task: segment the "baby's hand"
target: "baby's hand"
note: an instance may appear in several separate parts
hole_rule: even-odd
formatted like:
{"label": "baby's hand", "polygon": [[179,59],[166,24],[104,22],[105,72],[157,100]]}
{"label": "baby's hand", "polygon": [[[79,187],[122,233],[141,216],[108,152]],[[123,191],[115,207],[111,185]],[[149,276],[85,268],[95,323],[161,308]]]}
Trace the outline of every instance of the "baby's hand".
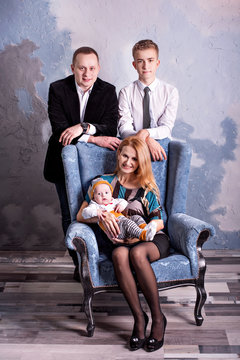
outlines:
{"label": "baby's hand", "polygon": [[118,203],[120,204],[117,204],[114,210],[116,211],[114,212],[121,213],[126,207],[126,205],[124,204]]}
{"label": "baby's hand", "polygon": [[106,210],[98,209],[97,212],[97,214],[99,221],[103,221],[105,219],[104,214],[104,213],[108,212]]}

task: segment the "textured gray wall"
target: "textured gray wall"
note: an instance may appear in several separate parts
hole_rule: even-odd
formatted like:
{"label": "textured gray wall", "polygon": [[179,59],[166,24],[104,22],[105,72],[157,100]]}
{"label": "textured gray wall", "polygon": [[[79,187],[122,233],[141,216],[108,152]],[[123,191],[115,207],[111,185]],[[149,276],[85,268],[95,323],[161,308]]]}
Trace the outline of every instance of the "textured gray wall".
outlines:
{"label": "textured gray wall", "polygon": [[240,93],[239,86],[240,64],[240,0],[145,0],[141,1],[113,0],[67,0],[0,0],[0,54],[1,80],[0,84],[1,186],[0,249],[64,249],[59,208],[54,186],[44,181],[42,171],[50,128],[47,116],[47,96],[50,83],[69,74],[72,52],[78,47],[84,45],[92,46],[99,52],[101,63],[100,77],[115,84],[118,90],[136,78],[136,73],[131,64],[131,47],[137,41],[144,38],[151,38],[159,44],[161,65],[158,73],[159,77],[177,86],[180,93],[179,111],[173,134],[175,138],[191,143],[194,151],[191,167],[187,213],[212,223],[217,231],[217,236],[206,244],[206,248],[239,248],[239,202],[240,198],[239,171],[240,148],[239,135]]}

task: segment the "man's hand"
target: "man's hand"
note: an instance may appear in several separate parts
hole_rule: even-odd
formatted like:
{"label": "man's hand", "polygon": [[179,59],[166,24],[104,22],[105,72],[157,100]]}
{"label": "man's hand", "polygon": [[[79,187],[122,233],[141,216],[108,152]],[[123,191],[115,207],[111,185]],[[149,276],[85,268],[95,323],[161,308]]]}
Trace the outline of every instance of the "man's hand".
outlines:
{"label": "man's hand", "polygon": [[160,144],[154,139],[150,137],[149,136],[146,140],[146,142],[148,146],[150,152],[154,161],[162,161],[164,157],[165,161],[167,158],[166,154],[164,150]]}
{"label": "man's hand", "polygon": [[70,127],[63,131],[59,139],[59,142],[62,142],[62,145],[65,146],[71,144],[72,140],[77,137],[81,135],[83,131],[82,126],[79,124],[78,124],[71,127]]}
{"label": "man's hand", "polygon": [[101,147],[108,148],[112,150],[116,150],[120,144],[121,142],[121,140],[115,137],[105,136],[90,136],[88,140],[89,143],[93,143]]}

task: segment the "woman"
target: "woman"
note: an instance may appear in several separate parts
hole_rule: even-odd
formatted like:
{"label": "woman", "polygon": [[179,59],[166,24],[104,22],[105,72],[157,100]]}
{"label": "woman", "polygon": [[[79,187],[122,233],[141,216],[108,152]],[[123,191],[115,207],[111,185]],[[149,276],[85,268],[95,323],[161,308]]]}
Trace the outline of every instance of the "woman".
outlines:
{"label": "woman", "polygon": [[[134,325],[132,335],[130,339],[130,350],[137,350],[143,347],[148,351],[154,351],[162,347],[164,340],[164,335],[167,321],[161,310],[159,301],[159,297],[155,275],[151,267],[151,263],[161,258],[168,256],[169,252],[169,240],[166,234],[160,231],[164,227],[163,222],[160,216],[159,203],[159,191],[152,172],[150,155],[147,145],[141,140],[133,136],[123,140],[120,145],[117,152],[117,165],[115,173],[111,175],[104,175],[100,177],[112,184],[114,197],[125,198],[129,203],[127,210],[129,215],[137,214],[143,216],[148,224],[151,220],[156,223],[158,232],[152,241],[139,241],[139,239],[118,239],[117,237],[120,232],[116,218],[110,213],[105,213],[104,227],[106,228],[113,244],[112,256],[116,277],[120,287],[128,303],[134,318]],[[148,316],[142,309],[137,289],[136,279],[141,290],[145,297],[151,312],[152,322],[150,336],[146,339],[146,330],[148,322]],[[89,195],[86,195],[86,199],[83,203],[77,215],[77,220],[82,222],[95,223],[99,221],[97,217],[86,220],[82,218],[82,210],[87,206],[90,199]],[[132,270],[134,270],[136,277],[134,277]]]}

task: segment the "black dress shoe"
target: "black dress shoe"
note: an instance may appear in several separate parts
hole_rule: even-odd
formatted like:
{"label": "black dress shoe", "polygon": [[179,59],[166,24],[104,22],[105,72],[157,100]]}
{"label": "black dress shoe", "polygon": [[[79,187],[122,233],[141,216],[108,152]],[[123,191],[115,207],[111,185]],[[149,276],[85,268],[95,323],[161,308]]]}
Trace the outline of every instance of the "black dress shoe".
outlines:
{"label": "black dress shoe", "polygon": [[163,315],[164,326],[163,335],[163,336],[161,340],[157,340],[154,338],[150,336],[146,341],[146,349],[148,352],[152,352],[157,350],[161,348],[162,347],[164,343],[164,339],[165,331],[167,324],[167,320],[165,316]]}
{"label": "black dress shoe", "polygon": [[[130,349],[131,351],[135,351],[141,348],[143,348],[145,343],[146,337],[145,337],[142,339],[141,339],[136,336],[132,335],[130,339],[129,346],[130,344]],[[143,312],[145,320],[145,324],[144,331],[145,333],[147,326],[149,320],[148,315],[144,312]]]}

